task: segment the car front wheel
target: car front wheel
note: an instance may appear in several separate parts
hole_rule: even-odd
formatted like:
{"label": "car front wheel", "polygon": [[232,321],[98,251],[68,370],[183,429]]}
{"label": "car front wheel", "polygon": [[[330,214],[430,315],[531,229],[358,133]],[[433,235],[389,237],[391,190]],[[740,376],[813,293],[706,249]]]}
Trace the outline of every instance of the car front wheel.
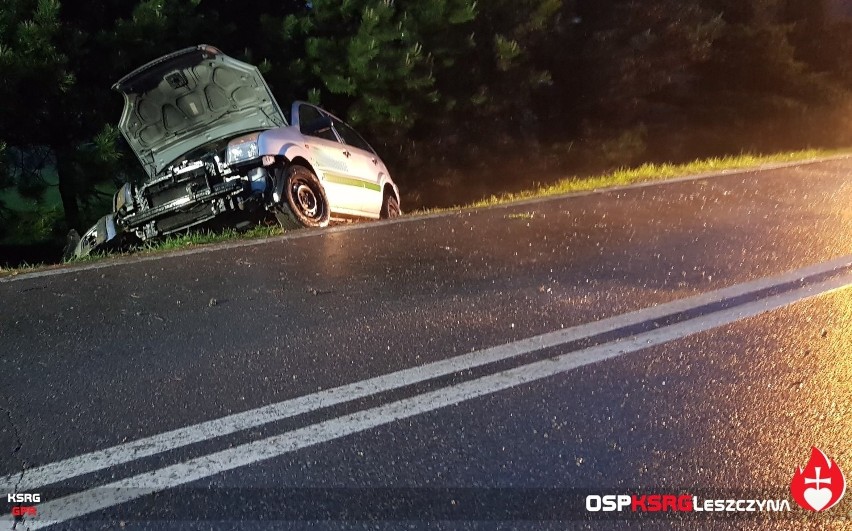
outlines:
{"label": "car front wheel", "polygon": [[291,165],[285,170],[286,180],[284,188],[284,197],[276,215],[283,228],[288,229],[304,227],[313,228],[325,227],[329,224],[330,216],[329,203],[323,187],[315,174],[305,167],[297,165]]}

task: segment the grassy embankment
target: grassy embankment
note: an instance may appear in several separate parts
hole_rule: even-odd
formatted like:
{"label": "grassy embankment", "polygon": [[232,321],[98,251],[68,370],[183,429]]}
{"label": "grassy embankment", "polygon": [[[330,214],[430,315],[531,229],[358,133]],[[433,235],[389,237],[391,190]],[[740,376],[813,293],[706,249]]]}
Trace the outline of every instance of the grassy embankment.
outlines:
{"label": "grassy embankment", "polygon": [[[653,181],[658,181],[699,174],[753,168],[769,165],[802,161],[844,154],[852,154],[849,150],[805,150],[764,155],[746,154],[735,156],[697,160],[686,164],[647,164],[634,168],[625,168],[595,176],[577,176],[566,178],[552,184],[516,193],[493,195],[470,204],[451,208],[422,210],[406,214],[413,216],[441,212],[449,212],[465,208],[481,208],[542,197],[547,197]],[[258,226],[246,231],[227,230],[218,232],[195,232],[170,237],[147,244],[132,253],[137,254],[151,254],[239,239],[259,239],[283,234],[278,226]],[[47,267],[40,264],[9,269],[0,267],[0,276],[20,274]],[[74,262],[101,260],[109,256],[96,255]]]}
{"label": "grassy embankment", "polygon": [[722,172],[726,170],[740,170],[810,160],[846,154],[852,155],[852,150],[804,150],[764,155],[746,154],[698,160],[682,164],[646,164],[633,168],[623,168],[604,174],[585,177],[569,177],[552,184],[516,193],[494,195],[472,203],[469,207],[480,208],[532,199],[629,185],[646,182],[658,181],[708,173]]}

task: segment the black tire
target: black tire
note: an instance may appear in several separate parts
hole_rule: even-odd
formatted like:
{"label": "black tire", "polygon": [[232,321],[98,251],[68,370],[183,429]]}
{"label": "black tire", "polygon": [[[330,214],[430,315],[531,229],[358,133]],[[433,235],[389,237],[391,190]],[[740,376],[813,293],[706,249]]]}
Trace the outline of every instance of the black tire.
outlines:
{"label": "black tire", "polygon": [[398,217],[401,215],[401,210],[397,198],[391,193],[387,193],[384,199],[380,215],[381,219],[390,219]]}
{"label": "black tire", "polygon": [[297,165],[292,165],[285,170],[286,180],[284,188],[284,196],[276,214],[277,219],[284,229],[291,229],[304,227],[311,228],[319,228],[328,226],[330,219],[330,212],[328,200],[323,187],[316,175],[307,168]]}

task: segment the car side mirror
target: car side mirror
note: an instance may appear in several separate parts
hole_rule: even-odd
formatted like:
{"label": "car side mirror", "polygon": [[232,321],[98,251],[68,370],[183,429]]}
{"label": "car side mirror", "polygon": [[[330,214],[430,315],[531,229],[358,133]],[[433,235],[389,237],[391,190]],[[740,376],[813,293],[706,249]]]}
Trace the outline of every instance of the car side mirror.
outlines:
{"label": "car side mirror", "polygon": [[332,120],[328,117],[321,117],[301,127],[302,133],[309,135],[316,136],[322,133],[325,133],[330,130],[332,126]]}

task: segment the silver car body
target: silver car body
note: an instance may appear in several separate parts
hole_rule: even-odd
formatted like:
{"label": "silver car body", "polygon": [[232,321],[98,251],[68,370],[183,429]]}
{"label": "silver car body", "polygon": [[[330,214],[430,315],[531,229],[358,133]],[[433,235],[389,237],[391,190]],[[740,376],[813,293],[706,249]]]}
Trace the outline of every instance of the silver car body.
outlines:
{"label": "silver car body", "polygon": [[[391,192],[398,200],[399,191],[383,162],[373,149],[365,142],[360,146],[346,143],[340,131],[341,126],[348,127],[337,117],[307,102],[297,101],[292,104],[291,114],[293,125],[267,130],[260,133],[258,139],[258,148],[261,155],[280,156],[292,162],[304,161],[316,174],[324,186],[333,215],[379,218],[384,196]],[[316,112],[331,119],[334,125],[324,138],[302,134],[300,116],[307,111]]]}

